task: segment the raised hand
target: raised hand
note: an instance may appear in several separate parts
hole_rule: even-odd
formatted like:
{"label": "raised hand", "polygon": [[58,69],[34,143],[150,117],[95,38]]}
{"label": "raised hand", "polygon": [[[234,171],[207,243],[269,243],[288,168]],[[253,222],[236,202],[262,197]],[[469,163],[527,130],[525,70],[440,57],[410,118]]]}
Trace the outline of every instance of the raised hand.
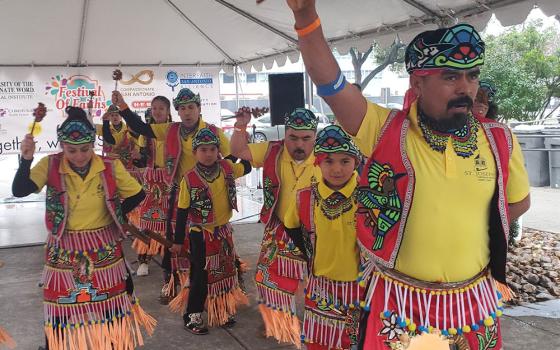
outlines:
{"label": "raised hand", "polygon": [[33,137],[32,134],[26,134],[24,138],[21,143],[21,154],[22,158],[28,160],[32,160],[34,155],[35,149],[35,142]]}
{"label": "raised hand", "polygon": [[112,92],[112,96],[111,98],[112,104],[113,104],[119,107],[119,108],[126,105],[126,103],[122,95],[119,91],[116,90]]}
{"label": "raised hand", "polygon": [[235,115],[236,119],[236,126],[246,126],[248,125],[250,121],[252,116],[252,112],[250,108],[248,107],[241,107],[236,113]]}

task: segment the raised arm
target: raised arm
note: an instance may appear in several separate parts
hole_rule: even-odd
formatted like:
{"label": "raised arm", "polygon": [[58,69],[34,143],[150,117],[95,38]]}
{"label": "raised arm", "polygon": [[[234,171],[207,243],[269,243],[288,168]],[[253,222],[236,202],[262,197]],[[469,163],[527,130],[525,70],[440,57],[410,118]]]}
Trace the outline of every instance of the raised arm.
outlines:
{"label": "raised arm", "polygon": [[243,106],[236,114],[236,121],[234,127],[234,131],[231,138],[230,144],[231,150],[231,154],[236,157],[248,161],[252,161],[253,159],[252,155],[248,146],[248,139],[246,129],[251,119],[251,113],[249,108]]}
{"label": "raised arm", "polygon": [[113,91],[112,96],[112,103],[116,105],[119,109],[119,113],[123,118],[127,124],[130,129],[139,134],[147,137],[156,138],[156,136],[153,131],[150,125],[142,121],[140,117],[135,113],[131,111],[125,101],[121,94],[117,91]]}
{"label": "raised arm", "polygon": [[21,144],[21,158],[20,163],[12,184],[12,192],[14,197],[24,197],[38,190],[38,186],[32,181],[30,176],[31,170],[30,170],[35,150],[35,145],[33,137],[31,134],[27,134]]}
{"label": "raised arm", "polygon": [[[295,21],[295,27],[298,31],[299,45],[307,72],[317,87],[326,93],[319,93],[331,108],[341,126],[352,135],[356,135],[359,129],[367,110],[367,101],[356,87],[348,83],[339,91],[335,92],[341,81],[341,70],[323,34],[315,4],[315,0],[286,0],[294,15]],[[324,95],[330,93],[330,96]]]}

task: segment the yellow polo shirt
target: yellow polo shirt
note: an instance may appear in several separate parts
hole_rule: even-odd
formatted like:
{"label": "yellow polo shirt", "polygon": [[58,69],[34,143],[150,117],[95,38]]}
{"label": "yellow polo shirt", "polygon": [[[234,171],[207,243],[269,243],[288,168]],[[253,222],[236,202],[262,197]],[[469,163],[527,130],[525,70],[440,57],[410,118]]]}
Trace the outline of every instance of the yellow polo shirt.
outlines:
{"label": "yellow polo shirt", "polygon": [[[208,183],[212,199],[212,203],[215,217],[214,223],[210,225],[203,225],[204,229],[211,230],[215,227],[227,224],[232,216],[232,209],[230,205],[225,179],[223,171],[221,171],[219,176],[212,182]],[[178,208],[186,209],[190,207],[190,187],[189,185],[183,176],[180,182],[180,188],[178,200]],[[233,169],[233,175],[235,179],[244,176],[244,167],[242,163],[233,163],[227,159]]]}
{"label": "yellow polo shirt", "polygon": [[[318,205],[314,205],[314,220],[316,235],[315,247],[313,265],[313,271],[316,276],[323,276],[336,281],[356,281],[358,276],[359,256],[359,252],[356,238],[355,219],[355,215],[357,207],[353,200],[352,208],[338,217],[332,220],[325,217]],[[286,214],[284,223],[286,228],[297,228],[301,226],[298,204],[294,200],[291,204]],[[353,193],[357,185],[357,174],[355,171],[354,174],[345,186],[339,191],[344,197],[349,198]],[[318,191],[321,198],[326,199],[335,192],[322,181],[318,182]]]}
{"label": "yellow polo shirt", "polygon": [[[176,177],[177,181],[180,181],[181,177],[188,171],[192,169],[196,163],[192,149],[192,141],[193,137],[196,132],[193,132],[187,136],[187,138],[182,140],[182,150]],[[172,123],[163,123],[161,124],[151,124],[152,131],[155,135],[157,140],[163,142],[166,140],[169,127]],[[220,152],[223,157],[231,154],[229,140],[220,128],[218,128],[218,136],[220,140]],[[205,128],[208,124],[200,118],[197,129]],[[162,160],[162,164],[164,164],[163,155],[163,151],[161,152]],[[163,145],[159,146],[163,149]]]}
{"label": "yellow polo shirt", "polygon": [[[292,159],[284,145],[280,155],[279,164],[280,183],[279,198],[275,208],[275,213],[279,219],[283,222],[286,213],[291,203],[295,202],[297,190],[311,186],[311,179],[313,175],[319,182],[322,178],[321,173],[319,168],[314,166],[315,157],[312,153],[305,161],[298,163]],[[249,149],[253,158],[252,166],[256,168],[263,167],[266,155],[267,155],[270,143],[265,142],[249,144]]]}
{"label": "yellow polo shirt", "polygon": [[[115,147],[119,147],[128,131],[127,125],[123,122],[122,121],[122,126],[120,130],[117,130],[110,122],[110,130],[111,134],[115,140]],[[99,136],[103,136],[102,125],[100,124],[96,124],[96,134]]]}
{"label": "yellow polo shirt", "polygon": [[[63,158],[59,168],[59,173],[64,174],[65,183],[68,197],[68,216],[66,226],[66,230],[77,230],[94,229],[106,226],[112,223],[113,219],[108,210],[105,201],[105,194],[102,182],[101,173],[105,170],[105,165],[103,161],[98,155],[94,155],[91,161],[91,167],[87,176],[83,179],[75,172],[71,169],[67,160]],[[113,164],[119,196],[122,200],[139,193],[142,188],[138,182],[127,172],[120,161],[113,161]],[[46,185],[48,174],[48,157],[44,157],[31,169],[30,178],[37,186],[39,191]]]}
{"label": "yellow polo shirt", "polygon": [[[481,126],[477,134],[477,143],[478,149],[473,156],[465,159],[455,154],[450,139],[444,153],[433,151],[424,139],[417,121],[417,107],[414,103],[409,114],[411,125],[406,136],[406,150],[415,171],[416,182],[412,205],[396,263],[397,270],[416,279],[435,282],[455,282],[471,278],[487,266],[490,258],[488,229],[489,225],[490,202],[495,190],[496,180],[496,165],[487,139]],[[388,115],[388,110],[368,102],[368,109],[359,131],[354,139],[364,154],[371,155],[380,131]],[[523,164],[523,156],[515,135],[513,141],[513,150],[509,165],[509,177],[507,185],[507,198],[510,203],[519,202],[529,194],[528,176]]]}

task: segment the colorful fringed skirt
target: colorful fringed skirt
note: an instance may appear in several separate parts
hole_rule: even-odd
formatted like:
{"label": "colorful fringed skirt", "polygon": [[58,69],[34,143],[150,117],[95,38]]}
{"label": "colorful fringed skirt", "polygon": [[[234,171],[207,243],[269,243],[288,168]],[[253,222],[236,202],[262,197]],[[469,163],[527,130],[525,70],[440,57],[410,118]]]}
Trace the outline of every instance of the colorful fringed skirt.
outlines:
{"label": "colorful fringed skirt", "polygon": [[307,270],[307,264],[302,254],[286,233],[283,223],[277,218],[273,216],[265,228],[262,244],[255,277],[260,312],[264,322],[267,337],[273,337],[280,342],[288,342],[301,347],[301,325],[296,313],[295,295],[300,282],[304,277]]}
{"label": "colorful fringed skirt", "polygon": [[[145,168],[140,170],[137,179],[142,185],[146,194],[146,198],[137,208],[138,217],[137,226],[141,229],[147,229],[165,237],[166,231],[167,218],[169,211],[171,195],[173,187],[173,183],[169,181],[169,176],[166,170],[161,168]],[[148,245],[137,239],[133,243],[133,248],[138,254],[143,255],[145,254],[150,256],[163,255],[164,251],[164,247],[153,239]],[[172,219],[172,223],[176,222]]]}
{"label": "colorful fringed skirt", "polygon": [[498,317],[502,315],[503,307],[500,294],[496,289],[495,281],[486,270],[469,280],[455,283],[432,283],[416,280],[392,270],[373,272],[365,303],[369,314],[365,334],[364,349],[383,349],[393,342],[395,346],[422,333],[436,333],[448,338],[449,342],[457,345],[457,349],[502,349],[501,333]]}
{"label": "colorful fringed skirt", "polygon": [[46,262],[42,278],[42,284],[44,291],[44,329],[50,350],[69,349],[81,350],[92,349],[110,350],[115,349],[129,350],[143,344],[142,327],[151,336],[155,326],[156,321],[143,311],[134,296],[132,280],[124,259],[119,232],[114,224],[99,229],[74,231],[67,230],[59,237],[48,236],[46,250]]}
{"label": "colorful fringed skirt", "polygon": [[360,315],[360,301],[363,296],[363,290],[356,281],[335,281],[325,277],[311,275],[308,281],[305,293],[305,306],[302,339],[308,350],[350,349],[351,346],[358,343],[358,327]]}
{"label": "colorful fringed skirt", "polygon": [[[228,321],[229,317],[235,315],[239,306],[249,304],[247,296],[240,287],[239,278],[239,265],[236,261],[238,258],[234,246],[232,234],[233,232],[232,225],[228,224],[216,227],[211,231],[204,229],[204,240],[206,257],[205,260],[205,268],[208,276],[206,308],[208,315],[208,324],[210,327],[223,325]],[[188,300],[188,281],[182,281],[183,289],[170,304],[171,311],[184,313]]]}

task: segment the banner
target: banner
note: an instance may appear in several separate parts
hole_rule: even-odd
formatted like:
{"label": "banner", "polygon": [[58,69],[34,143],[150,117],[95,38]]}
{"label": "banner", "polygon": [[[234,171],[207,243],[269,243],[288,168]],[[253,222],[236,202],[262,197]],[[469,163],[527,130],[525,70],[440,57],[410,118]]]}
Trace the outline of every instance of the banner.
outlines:
{"label": "banner", "polygon": [[[35,126],[36,152],[47,153],[56,152],[60,150],[56,137],[56,127],[61,124],[65,117],[64,109],[68,106],[78,106],[86,110],[91,91],[95,94],[92,98],[93,106],[91,113],[95,124],[102,124],[101,117],[111,101],[111,94],[115,87],[115,83],[112,79],[113,68],[87,67],[75,68],[40,67],[36,68],[3,68],[0,72],[0,155],[19,153],[21,141],[31,130],[34,118],[31,114],[39,102],[45,103],[48,110],[46,118]],[[172,100],[181,88],[186,87],[200,94],[203,120],[219,125],[220,115],[219,68],[173,67],[120,67],[124,77],[118,84],[118,89],[131,109],[143,117],[154,96],[162,95]],[[172,120],[179,121],[177,113],[171,105]],[[100,138],[96,145],[101,146]]]}

